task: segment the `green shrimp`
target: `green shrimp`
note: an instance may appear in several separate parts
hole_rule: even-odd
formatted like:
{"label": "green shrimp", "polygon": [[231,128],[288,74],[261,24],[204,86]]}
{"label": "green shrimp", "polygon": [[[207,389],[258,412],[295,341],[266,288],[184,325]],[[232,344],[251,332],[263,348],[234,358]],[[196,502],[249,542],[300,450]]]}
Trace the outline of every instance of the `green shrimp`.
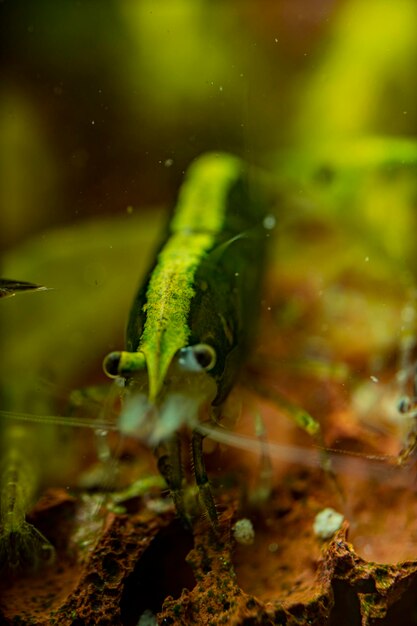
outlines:
{"label": "green shrimp", "polygon": [[151,271],[135,297],[131,310],[126,333],[126,351],[109,353],[104,362],[104,370],[110,377],[122,377],[125,382],[125,401],[119,424],[121,432],[142,439],[155,449],[159,469],[168,484],[179,515],[186,525],[188,521],[182,489],[181,431],[185,427],[192,431],[193,468],[202,504],[215,530],[218,525],[217,512],[205,468],[202,449],[204,435],[197,426],[202,423],[217,423],[222,416],[222,408],[248,355],[254,338],[260,304],[262,280],[267,241],[274,219],[268,219],[268,201],[265,188],[252,179],[250,169],[238,158],[225,154],[205,154],[192,164],[181,189],[166,238],[159,251]]}

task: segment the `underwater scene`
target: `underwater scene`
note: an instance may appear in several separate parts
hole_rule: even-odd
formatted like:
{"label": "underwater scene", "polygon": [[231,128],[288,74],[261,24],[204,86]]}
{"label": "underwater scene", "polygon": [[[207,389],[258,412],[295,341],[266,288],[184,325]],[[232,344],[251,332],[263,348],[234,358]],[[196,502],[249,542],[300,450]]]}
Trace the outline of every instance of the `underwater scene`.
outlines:
{"label": "underwater scene", "polygon": [[417,109],[415,74],[417,55],[417,4],[411,0],[223,0],[78,0],[0,1],[1,48],[0,112],[0,625],[121,626],[251,624],[354,626],[417,625]]}

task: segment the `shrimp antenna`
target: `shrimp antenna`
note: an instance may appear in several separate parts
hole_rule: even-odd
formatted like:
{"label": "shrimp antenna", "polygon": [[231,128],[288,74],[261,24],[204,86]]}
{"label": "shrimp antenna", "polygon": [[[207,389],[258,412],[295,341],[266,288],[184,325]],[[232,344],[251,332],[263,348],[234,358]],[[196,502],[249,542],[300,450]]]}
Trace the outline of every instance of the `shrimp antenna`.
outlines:
{"label": "shrimp antenna", "polygon": [[19,412],[0,410],[0,418],[17,420],[34,423],[66,426],[84,428],[89,428],[95,430],[106,430],[117,431],[119,430],[118,426],[114,423],[84,419],[84,418],[61,416],[41,415]]}
{"label": "shrimp antenna", "polygon": [[[332,456],[332,465],[337,472],[363,476],[363,475],[374,476],[384,479],[390,479],[403,473],[399,464],[390,464],[390,462],[396,461],[396,457],[387,455],[368,455],[357,452],[323,447],[315,445],[311,448],[273,442],[267,442],[269,457],[285,462],[298,464],[311,467],[316,467],[321,465],[320,453],[324,450]],[[198,424],[196,428],[200,433],[219,443],[257,454],[262,453],[260,442],[252,437],[228,431],[220,427],[212,427],[205,424]],[[363,469],[366,463],[366,470]]]}

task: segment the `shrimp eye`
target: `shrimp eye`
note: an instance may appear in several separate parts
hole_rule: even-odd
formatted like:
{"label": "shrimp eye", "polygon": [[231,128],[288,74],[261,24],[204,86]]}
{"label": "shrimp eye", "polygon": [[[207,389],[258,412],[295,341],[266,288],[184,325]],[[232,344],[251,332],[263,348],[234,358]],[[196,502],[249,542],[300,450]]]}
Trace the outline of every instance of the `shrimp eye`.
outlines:
{"label": "shrimp eye", "polygon": [[144,354],[140,351],[134,352],[120,351],[118,352],[110,352],[105,358],[103,362],[103,369],[106,375],[112,378],[120,376],[129,376],[145,369],[146,363]]}
{"label": "shrimp eye", "polygon": [[103,369],[106,375],[112,378],[119,376],[119,369],[121,358],[121,352],[110,352],[105,358],[103,362]]}
{"label": "shrimp eye", "polygon": [[180,366],[185,370],[189,371],[198,372],[203,370],[208,371],[214,367],[216,362],[216,353],[213,347],[207,344],[198,344],[184,348],[179,351],[179,357],[178,361]]}

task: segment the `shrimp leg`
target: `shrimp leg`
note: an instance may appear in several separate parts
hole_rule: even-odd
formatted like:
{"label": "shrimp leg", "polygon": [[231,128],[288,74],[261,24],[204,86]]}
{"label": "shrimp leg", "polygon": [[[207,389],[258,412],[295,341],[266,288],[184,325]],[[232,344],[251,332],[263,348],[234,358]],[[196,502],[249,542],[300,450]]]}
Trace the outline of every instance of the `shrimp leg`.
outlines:
{"label": "shrimp leg", "polygon": [[192,436],[192,448],[194,472],[197,486],[198,487],[200,499],[204,509],[208,515],[209,519],[216,534],[218,534],[218,517],[215,504],[205,466],[203,452],[203,445],[204,435],[197,431],[193,431]]}
{"label": "shrimp leg", "polygon": [[183,475],[181,459],[181,440],[177,434],[158,446],[155,452],[157,459],[158,469],[168,485],[175,507],[179,517],[186,528],[191,528],[189,519],[185,509],[183,489],[182,488],[182,481]]}

